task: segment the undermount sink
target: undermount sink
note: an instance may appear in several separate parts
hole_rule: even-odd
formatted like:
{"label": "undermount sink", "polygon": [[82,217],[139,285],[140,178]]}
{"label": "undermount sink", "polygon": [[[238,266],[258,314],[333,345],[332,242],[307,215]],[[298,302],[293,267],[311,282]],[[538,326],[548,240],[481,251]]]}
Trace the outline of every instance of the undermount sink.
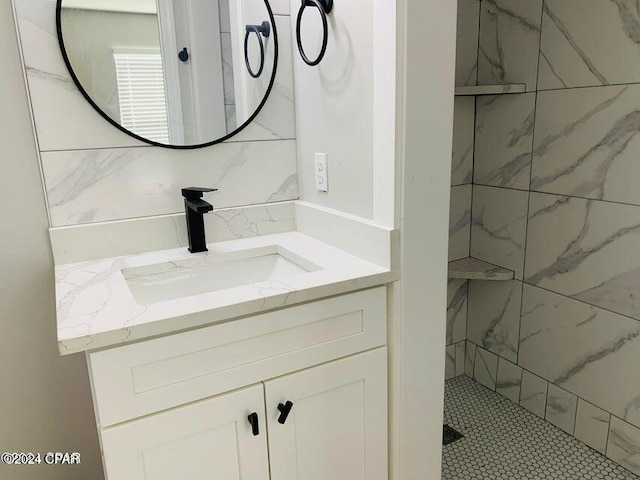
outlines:
{"label": "undermount sink", "polygon": [[139,304],[145,305],[263,282],[271,280],[278,280],[315,271],[322,270],[318,266],[287,250],[277,246],[270,246],[241,251],[218,254],[210,254],[150,265],[123,269],[122,273],[133,296]]}

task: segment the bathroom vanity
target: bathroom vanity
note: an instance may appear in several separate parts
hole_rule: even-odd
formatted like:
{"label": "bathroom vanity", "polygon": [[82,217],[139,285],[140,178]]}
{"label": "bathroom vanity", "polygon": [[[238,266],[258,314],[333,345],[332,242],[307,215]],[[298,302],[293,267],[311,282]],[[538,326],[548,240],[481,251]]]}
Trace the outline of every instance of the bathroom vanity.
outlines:
{"label": "bathroom vanity", "polygon": [[383,268],[298,232],[284,233],[209,244],[209,251],[195,255],[182,248],[56,266],[59,347],[62,354],[86,351],[105,472],[108,479],[159,479],[192,478],[255,479],[386,479],[388,474],[387,427],[387,284],[397,279],[397,271]]}

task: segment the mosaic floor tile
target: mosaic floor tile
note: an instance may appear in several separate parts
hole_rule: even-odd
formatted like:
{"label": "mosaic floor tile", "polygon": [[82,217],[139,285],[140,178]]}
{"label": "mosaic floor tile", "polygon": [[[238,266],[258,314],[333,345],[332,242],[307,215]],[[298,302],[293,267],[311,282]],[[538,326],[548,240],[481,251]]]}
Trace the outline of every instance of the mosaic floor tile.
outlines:
{"label": "mosaic floor tile", "polygon": [[462,433],[465,438],[443,447],[443,463],[442,480],[640,480],[639,477],[617,465],[608,459],[547,422],[465,376],[461,376],[445,382],[445,415],[444,422]]}

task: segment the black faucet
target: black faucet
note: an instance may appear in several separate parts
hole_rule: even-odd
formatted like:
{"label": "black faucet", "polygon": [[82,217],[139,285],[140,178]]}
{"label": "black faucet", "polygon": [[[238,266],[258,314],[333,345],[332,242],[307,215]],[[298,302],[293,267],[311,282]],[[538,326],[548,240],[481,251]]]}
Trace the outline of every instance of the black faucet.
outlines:
{"label": "black faucet", "polygon": [[207,251],[203,215],[213,210],[213,206],[202,199],[204,193],[217,191],[217,189],[191,187],[182,189],[182,195],[185,199],[184,201],[185,205],[189,246],[188,250],[192,253],[204,252]]}

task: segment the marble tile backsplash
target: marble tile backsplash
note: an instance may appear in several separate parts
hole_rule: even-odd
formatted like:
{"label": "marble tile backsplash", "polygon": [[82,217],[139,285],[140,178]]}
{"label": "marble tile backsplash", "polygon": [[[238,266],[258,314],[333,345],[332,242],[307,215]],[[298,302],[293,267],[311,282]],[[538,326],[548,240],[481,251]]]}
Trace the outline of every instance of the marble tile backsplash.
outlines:
{"label": "marble tile backsplash", "polygon": [[217,161],[212,161],[211,149],[199,149],[182,152],[178,158],[171,150],[154,147],[42,152],[42,163],[51,217],[53,226],[75,225],[112,220],[176,213],[184,210],[180,189],[191,185],[215,187],[220,190],[207,198],[218,208],[291,200],[298,198],[298,190],[294,140],[274,142],[253,142],[221,144],[215,147]]}
{"label": "marble tile backsplash", "polygon": [[[291,33],[288,2],[275,2],[274,9],[280,44],[280,59],[274,88],[263,110],[249,127],[226,143],[198,150],[182,151],[150,147],[117,130],[96,113],[78,91],[65,66],[59,49],[55,21],[56,0],[14,0],[15,9],[31,104],[47,193],[52,226],[76,225],[181,212],[180,188],[191,185],[217,187],[221,191],[213,198],[215,207],[243,206],[298,198]],[[232,108],[227,109],[227,122],[236,123]],[[230,108],[235,100],[227,90],[226,102]],[[228,46],[226,35],[222,46]]]}

